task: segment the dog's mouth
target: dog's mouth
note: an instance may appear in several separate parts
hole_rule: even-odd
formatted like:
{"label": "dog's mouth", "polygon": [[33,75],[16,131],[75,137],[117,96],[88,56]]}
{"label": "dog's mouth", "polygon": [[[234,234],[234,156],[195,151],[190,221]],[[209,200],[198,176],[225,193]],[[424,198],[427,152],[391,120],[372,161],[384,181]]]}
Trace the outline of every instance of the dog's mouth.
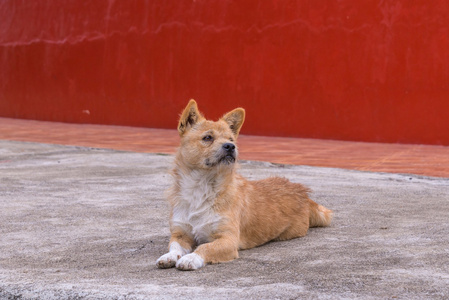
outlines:
{"label": "dog's mouth", "polygon": [[231,164],[235,162],[235,155],[231,154],[228,154],[224,156],[219,159],[219,163],[227,164]]}
{"label": "dog's mouth", "polygon": [[205,164],[209,167],[213,167],[219,165],[219,164],[230,165],[234,163],[235,163],[236,159],[235,154],[228,154],[221,156],[221,157],[214,161],[209,160],[211,159],[206,159]]}

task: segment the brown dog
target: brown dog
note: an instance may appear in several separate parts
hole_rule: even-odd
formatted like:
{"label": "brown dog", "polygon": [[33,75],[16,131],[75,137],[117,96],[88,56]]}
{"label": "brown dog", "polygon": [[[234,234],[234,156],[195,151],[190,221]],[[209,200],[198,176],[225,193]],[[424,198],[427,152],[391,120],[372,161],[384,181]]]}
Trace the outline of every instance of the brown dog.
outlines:
{"label": "brown dog", "polygon": [[206,120],[198,110],[196,102],[191,100],[181,115],[178,126],[178,130],[181,137],[181,145],[177,152],[173,171],[174,183],[168,192],[168,199],[171,207],[170,218],[171,239],[169,245],[169,252],[157,259],[158,268],[168,268],[175,267],[181,270],[194,270],[202,267],[207,263],[228,262],[238,257],[238,250],[252,248],[274,240],[285,240],[305,236],[309,227],[329,226],[332,216],[331,211],[309,199],[308,194],[309,190],[300,184],[292,183],[286,179],[277,177],[256,181],[248,181],[236,172],[237,149],[236,140],[245,117],[244,109],[238,108],[226,114],[216,122]]}

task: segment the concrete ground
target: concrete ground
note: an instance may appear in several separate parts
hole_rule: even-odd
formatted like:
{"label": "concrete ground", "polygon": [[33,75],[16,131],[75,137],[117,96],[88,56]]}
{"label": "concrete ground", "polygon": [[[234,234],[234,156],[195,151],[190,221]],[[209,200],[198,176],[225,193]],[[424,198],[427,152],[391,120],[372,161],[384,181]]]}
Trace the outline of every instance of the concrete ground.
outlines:
{"label": "concrete ground", "polygon": [[199,271],[187,272],[156,269],[155,260],[166,252],[169,239],[168,212],[163,193],[170,183],[170,177],[167,173],[171,166],[172,156],[31,143],[0,141],[0,299],[237,299],[293,299],[297,298],[318,299],[449,299],[449,179],[395,174],[352,171],[337,169],[283,165],[245,161],[241,162],[241,173],[251,179],[280,175],[309,186],[314,192],[311,198],[335,211],[332,227],[311,229],[306,237],[283,242],[274,242],[251,250],[241,251],[239,259],[229,263],[207,266]]}

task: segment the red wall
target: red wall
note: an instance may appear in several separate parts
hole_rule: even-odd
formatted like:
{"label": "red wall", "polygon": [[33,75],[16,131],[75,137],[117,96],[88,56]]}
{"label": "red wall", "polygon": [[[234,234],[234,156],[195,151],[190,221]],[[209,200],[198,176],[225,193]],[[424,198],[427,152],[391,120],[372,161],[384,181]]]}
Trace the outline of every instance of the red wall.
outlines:
{"label": "red wall", "polygon": [[387,142],[442,144],[449,145],[449,0],[385,1],[376,0],[230,1],[208,1],[156,0],[150,1],[6,0],[0,2],[0,116],[55,121],[175,128],[178,115],[190,98],[195,98],[205,115],[214,118],[238,105],[247,109],[247,118],[242,133],[249,134],[289,136]]}

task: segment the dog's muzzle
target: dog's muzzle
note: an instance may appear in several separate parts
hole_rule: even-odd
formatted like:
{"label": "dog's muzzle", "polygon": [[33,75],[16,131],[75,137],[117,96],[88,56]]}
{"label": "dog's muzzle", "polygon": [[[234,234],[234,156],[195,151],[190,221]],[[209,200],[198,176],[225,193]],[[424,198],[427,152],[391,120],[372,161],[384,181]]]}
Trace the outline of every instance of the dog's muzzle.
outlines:
{"label": "dog's muzzle", "polygon": [[213,167],[219,164],[224,164],[228,165],[233,164],[236,160],[237,152],[235,144],[231,143],[224,143],[220,149],[217,153],[214,160],[206,159],[206,162],[205,162],[208,167]]}

